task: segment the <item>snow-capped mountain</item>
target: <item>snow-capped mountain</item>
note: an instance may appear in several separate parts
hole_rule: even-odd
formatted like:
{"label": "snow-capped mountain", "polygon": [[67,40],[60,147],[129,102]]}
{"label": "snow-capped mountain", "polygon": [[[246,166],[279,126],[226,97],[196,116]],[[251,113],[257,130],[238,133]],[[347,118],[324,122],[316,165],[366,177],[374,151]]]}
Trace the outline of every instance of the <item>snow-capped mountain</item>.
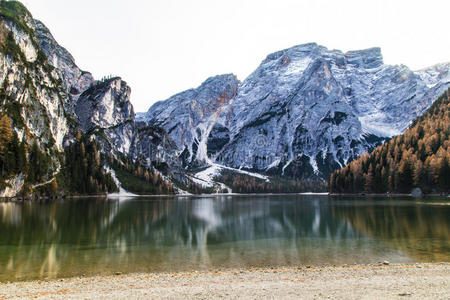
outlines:
{"label": "snow-capped mountain", "polygon": [[418,71],[413,71],[402,65],[384,65],[380,48],[374,48],[344,53],[311,43],[297,46],[268,55],[258,68],[240,84],[233,75],[217,76],[209,79],[196,89],[187,91],[155,104],[144,114],[138,115],[141,121],[163,127],[183,154],[184,161],[191,164],[193,159],[199,164],[219,164],[229,167],[299,177],[308,177],[315,174],[325,179],[332,170],[342,167],[349,161],[372,149],[382,141],[404,131],[414,118],[422,114],[442,92],[450,86],[450,64],[442,64]]}

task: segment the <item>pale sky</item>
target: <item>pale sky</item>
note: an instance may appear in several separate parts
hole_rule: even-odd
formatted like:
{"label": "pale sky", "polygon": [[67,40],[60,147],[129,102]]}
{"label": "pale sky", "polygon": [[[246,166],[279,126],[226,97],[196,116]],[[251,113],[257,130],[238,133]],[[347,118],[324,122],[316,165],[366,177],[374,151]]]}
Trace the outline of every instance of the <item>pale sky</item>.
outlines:
{"label": "pale sky", "polygon": [[376,46],[381,47],[385,63],[392,64],[404,64],[413,69],[418,69],[438,63],[450,61],[450,45],[449,32],[450,0],[383,0],[379,1],[351,0],[220,0],[151,0],[145,1],[125,0],[22,0],[34,16],[46,24],[58,42],[72,54],[81,69],[91,72],[98,79],[109,74],[121,76],[132,88],[131,100],[137,112],[145,111],[156,101],[166,99],[174,94],[199,85],[210,76],[226,73],[235,73],[242,82],[269,53],[303,43],[315,42],[328,48],[345,51],[363,49]]}

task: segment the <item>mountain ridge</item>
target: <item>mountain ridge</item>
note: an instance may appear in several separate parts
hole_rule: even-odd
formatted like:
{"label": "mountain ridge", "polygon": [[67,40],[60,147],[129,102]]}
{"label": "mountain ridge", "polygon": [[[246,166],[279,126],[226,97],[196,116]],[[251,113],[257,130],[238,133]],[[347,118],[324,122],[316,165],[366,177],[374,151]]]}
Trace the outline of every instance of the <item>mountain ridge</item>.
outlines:
{"label": "mountain ridge", "polygon": [[[383,141],[403,132],[412,120],[426,110],[437,96],[450,84],[450,64],[439,64],[413,72],[403,65],[384,65],[380,47],[350,51],[330,50],[315,43],[308,43],[277,51],[266,56],[259,67],[243,81],[239,83],[235,97],[229,100],[228,108],[220,112],[208,138],[213,149],[208,159],[228,167],[245,169],[262,173],[295,176],[309,177],[316,175],[324,180],[335,169],[342,167],[348,162],[374,148]],[[158,111],[173,110],[173,97],[183,97],[183,91],[165,101],[160,101],[143,114],[139,114],[139,120],[164,127],[186,157],[196,157],[195,149],[199,140],[195,135],[199,123],[207,123],[207,117],[192,126],[184,122],[183,131],[191,131],[191,140],[184,138],[180,140],[175,127],[167,127],[160,119]],[[180,99],[189,104],[190,98]],[[207,80],[196,89],[202,89]],[[324,124],[318,130],[315,124]],[[311,109],[310,114],[304,114]]]}
{"label": "mountain ridge", "polygon": [[50,31],[42,22],[35,20],[25,7],[16,1],[1,1],[0,6],[0,82],[0,127],[2,176],[0,182],[0,196],[33,195],[59,195],[75,193],[110,193],[115,191],[142,193],[172,193],[230,191],[229,184],[238,190],[256,192],[258,187],[267,192],[280,191],[290,184],[292,192],[323,186],[329,174],[406,129],[412,120],[423,113],[435,101],[436,95],[450,86],[450,64],[440,64],[418,71],[411,71],[405,66],[384,65],[380,47],[351,51],[330,50],[315,43],[299,45],[267,55],[258,68],[241,83],[234,74],[215,75],[205,80],[199,87],[187,90],[154,104],[145,114],[135,114],[131,100],[131,88],[119,77],[108,77],[98,81],[89,73],[78,68],[72,55],[54,39]]}

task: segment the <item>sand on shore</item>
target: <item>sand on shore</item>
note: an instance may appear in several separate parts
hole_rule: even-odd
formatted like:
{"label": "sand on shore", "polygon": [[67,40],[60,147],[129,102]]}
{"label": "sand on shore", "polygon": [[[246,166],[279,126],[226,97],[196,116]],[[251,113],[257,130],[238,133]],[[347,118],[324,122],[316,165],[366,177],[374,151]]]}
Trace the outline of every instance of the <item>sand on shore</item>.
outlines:
{"label": "sand on shore", "polygon": [[151,298],[190,299],[230,298],[261,299],[450,299],[450,263],[422,263],[418,264],[333,266],[323,267],[288,267],[257,269],[203,271],[198,272],[131,274],[73,278],[44,281],[0,283],[0,299],[30,298],[55,299],[147,299]]}

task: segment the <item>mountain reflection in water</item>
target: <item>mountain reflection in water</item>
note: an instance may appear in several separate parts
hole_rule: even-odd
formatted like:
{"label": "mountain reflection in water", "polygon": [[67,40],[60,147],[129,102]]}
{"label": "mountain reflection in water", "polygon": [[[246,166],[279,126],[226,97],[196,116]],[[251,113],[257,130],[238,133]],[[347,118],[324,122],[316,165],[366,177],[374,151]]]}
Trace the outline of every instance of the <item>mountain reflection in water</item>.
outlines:
{"label": "mountain reflection in water", "polygon": [[36,203],[0,203],[0,280],[18,280],[40,278],[53,278],[87,274],[110,274],[117,271],[128,272],[174,271],[219,268],[317,264],[371,263],[386,259],[394,262],[450,260],[449,221],[450,206],[442,199],[433,199],[444,205],[430,205],[406,199],[332,199],[327,196],[225,196],[170,198],[137,198],[124,201],[100,199],[83,199]]}

